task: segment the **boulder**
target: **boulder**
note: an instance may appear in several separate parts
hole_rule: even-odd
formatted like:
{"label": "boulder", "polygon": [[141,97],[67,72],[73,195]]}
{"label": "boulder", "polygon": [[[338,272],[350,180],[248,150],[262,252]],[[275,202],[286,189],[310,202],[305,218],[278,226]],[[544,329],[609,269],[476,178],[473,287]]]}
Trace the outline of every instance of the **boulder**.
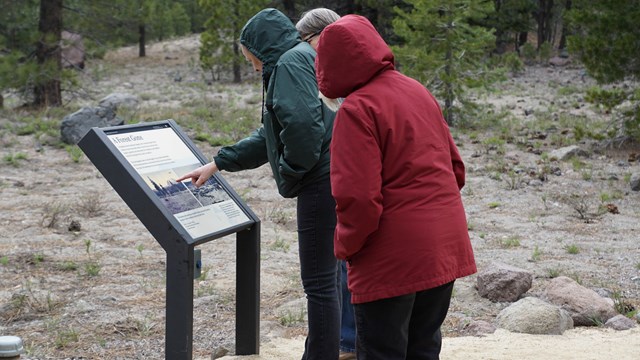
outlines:
{"label": "boulder", "polygon": [[615,330],[627,330],[636,327],[637,325],[636,321],[627,317],[623,315],[617,315],[605,322],[605,327],[611,328]]}
{"label": "boulder", "polygon": [[617,314],[610,300],[602,297],[593,290],[584,287],[568,277],[561,276],[551,280],[544,291],[544,299],[551,303],[560,306],[570,313],[576,326],[593,326],[604,323]]}
{"label": "boulder", "polygon": [[462,330],[462,334],[466,336],[481,336],[494,333],[497,329],[495,325],[489,322],[482,320],[474,320],[464,326]]}
{"label": "boulder", "polygon": [[525,293],[531,288],[532,284],[533,275],[528,271],[504,264],[498,263],[493,263],[477,275],[477,286],[479,295],[492,301],[497,302],[513,302],[519,299],[521,295]]}
{"label": "boulder", "polygon": [[549,59],[549,65],[556,67],[562,67],[568,65],[570,62],[571,64],[571,59],[567,57],[556,56]]}
{"label": "boulder", "polygon": [[569,313],[557,306],[548,303],[538,298],[532,297],[526,297],[504,309],[499,313],[496,319],[496,324],[501,328],[514,332],[530,334],[559,335],[563,334],[565,330],[573,329],[573,321]]}
{"label": "boulder", "polygon": [[631,190],[636,191],[640,191],[640,173],[633,173],[630,179],[630,184]]}
{"label": "boulder", "polygon": [[62,31],[61,36],[62,39],[61,44],[61,63],[63,67],[68,68],[84,69],[85,63],[85,49],[82,35],[67,31]]}
{"label": "boulder", "polygon": [[124,124],[124,121],[116,116],[114,109],[100,106],[95,108],[85,107],[71,114],[64,117],[61,123],[61,138],[63,142],[74,145],[77,144],[92,127],[107,127],[120,125]]}
{"label": "boulder", "polygon": [[124,93],[112,93],[104,98],[99,102],[99,106],[112,109],[116,111],[120,108],[134,109],[138,106],[139,102],[138,97],[130,94]]}
{"label": "boulder", "polygon": [[580,156],[584,157],[588,156],[588,152],[587,152],[576,145],[565,147],[551,151],[549,154],[549,159],[555,159],[563,161],[569,159],[573,157]]}

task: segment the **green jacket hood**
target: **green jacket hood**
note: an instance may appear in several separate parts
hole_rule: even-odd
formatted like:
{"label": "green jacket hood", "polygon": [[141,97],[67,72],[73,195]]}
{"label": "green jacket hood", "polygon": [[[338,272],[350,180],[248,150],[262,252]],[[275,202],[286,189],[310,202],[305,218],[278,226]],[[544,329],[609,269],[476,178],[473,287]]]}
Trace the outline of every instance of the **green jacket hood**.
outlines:
{"label": "green jacket hood", "polygon": [[241,32],[240,43],[244,46],[263,63],[263,79],[267,81],[281,55],[298,44],[301,40],[300,36],[291,20],[278,10],[273,8],[268,8],[262,10],[255,15],[246,23]]}

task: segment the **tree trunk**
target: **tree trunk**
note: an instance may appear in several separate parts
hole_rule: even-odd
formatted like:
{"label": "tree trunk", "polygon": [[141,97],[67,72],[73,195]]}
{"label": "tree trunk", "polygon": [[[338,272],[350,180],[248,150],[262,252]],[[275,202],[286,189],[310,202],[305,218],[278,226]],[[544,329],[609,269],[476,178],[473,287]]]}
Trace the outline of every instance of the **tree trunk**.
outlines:
{"label": "tree trunk", "polygon": [[517,39],[516,48],[518,49],[518,53],[520,48],[520,47],[527,43],[528,39],[528,32],[524,31],[526,32],[520,32],[517,37]]}
{"label": "tree trunk", "polygon": [[62,16],[63,0],[40,0],[39,39],[36,45],[36,55],[37,61],[41,74],[37,80],[34,89],[34,105],[39,106],[58,106],[62,104],[60,75],[61,77],[61,50],[60,46],[62,23]]}
{"label": "tree trunk", "polygon": [[538,8],[536,16],[537,26],[538,27],[537,32],[538,36],[537,43],[538,50],[544,42],[548,42],[551,38],[551,22],[553,15],[553,0],[538,0]]}
{"label": "tree trunk", "polygon": [[146,49],[145,51],[146,45],[145,46],[146,38],[146,28],[144,23],[139,25],[138,29],[139,33],[139,57],[145,57],[146,55]]}
{"label": "tree trunk", "polygon": [[[506,52],[506,50],[509,40],[509,35],[504,33],[506,32],[501,28],[500,29],[496,28],[495,33],[495,48],[494,53],[501,55]],[[494,0],[495,13],[499,16],[502,6],[502,0]]]}
{"label": "tree trunk", "polygon": [[3,102],[4,100],[4,99],[1,93],[0,94],[0,108],[1,110],[4,106]]}
{"label": "tree trunk", "polygon": [[[568,29],[566,22],[563,15],[563,21],[562,25],[560,42],[558,48],[560,50],[564,50],[566,47],[566,40]],[[566,0],[564,14],[565,14],[571,10],[572,5],[572,1],[570,0]]]}
{"label": "tree trunk", "polygon": [[[455,120],[454,118],[453,109],[454,96],[452,87],[454,85],[450,82],[451,68],[453,60],[453,56],[451,47],[449,46],[445,56],[445,73],[448,79],[444,84],[445,90],[445,96],[444,117],[448,125],[452,126]],[[452,28],[454,24],[449,24],[449,27]]]}
{"label": "tree trunk", "polygon": [[295,6],[295,0],[283,0],[283,4],[285,11],[285,13],[289,19],[293,19],[291,20],[297,19],[297,18],[299,14],[296,13]]}
{"label": "tree trunk", "polygon": [[233,44],[234,57],[233,64],[233,82],[236,83],[240,83],[241,81],[241,67],[239,59],[240,59],[240,50],[237,41],[234,41]]}

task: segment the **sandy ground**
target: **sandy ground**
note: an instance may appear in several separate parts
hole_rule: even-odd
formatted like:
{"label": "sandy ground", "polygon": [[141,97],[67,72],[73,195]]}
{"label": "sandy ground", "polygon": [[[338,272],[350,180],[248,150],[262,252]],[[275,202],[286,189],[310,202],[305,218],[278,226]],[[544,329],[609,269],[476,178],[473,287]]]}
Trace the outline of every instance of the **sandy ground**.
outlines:
{"label": "sandy ground", "polygon": [[[514,333],[500,329],[493,334],[483,337],[466,337],[444,338],[441,359],[472,360],[535,360],[550,359],[573,360],[602,360],[606,359],[629,360],[639,359],[640,350],[640,327],[625,331],[617,331],[602,329],[580,328],[567,331],[562,335],[533,335]],[[278,338],[261,345],[260,355],[246,356],[226,356],[219,359],[226,360],[299,360],[304,343],[304,338],[300,337],[292,339]]]}

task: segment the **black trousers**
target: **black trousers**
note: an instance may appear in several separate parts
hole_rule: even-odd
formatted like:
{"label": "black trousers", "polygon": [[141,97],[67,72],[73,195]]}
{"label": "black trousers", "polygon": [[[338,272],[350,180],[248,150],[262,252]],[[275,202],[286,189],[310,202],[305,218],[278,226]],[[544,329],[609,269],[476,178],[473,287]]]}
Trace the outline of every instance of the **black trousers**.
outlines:
{"label": "black trousers", "polygon": [[405,295],[354,305],[356,326],[356,352],[358,360],[438,360],[441,347],[442,339],[440,328],[448,312],[454,281],[439,287]]}
{"label": "black trousers", "polygon": [[306,186],[298,196],[297,205],[298,239],[301,276],[303,286],[307,299],[308,321],[308,333],[305,343],[305,349],[302,360],[331,360],[338,359],[339,352],[340,332],[339,271],[338,262],[334,255],[333,239],[336,223],[335,202],[331,194],[329,179]]}

